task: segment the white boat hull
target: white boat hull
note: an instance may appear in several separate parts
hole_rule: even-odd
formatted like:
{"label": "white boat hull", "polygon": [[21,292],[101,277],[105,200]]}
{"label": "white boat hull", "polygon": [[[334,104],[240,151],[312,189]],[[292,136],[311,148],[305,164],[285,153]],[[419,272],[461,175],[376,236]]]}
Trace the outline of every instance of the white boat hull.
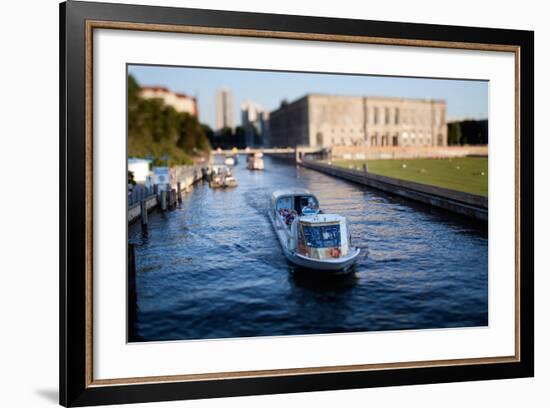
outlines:
{"label": "white boat hull", "polygon": [[248,169],[251,170],[260,170],[258,171],[264,170],[264,166],[263,159],[261,162],[255,161],[250,161],[247,166]]}
{"label": "white boat hull", "polygon": [[360,249],[356,248],[351,248],[347,255],[339,258],[331,259],[315,259],[306,257],[290,249],[288,245],[289,235],[286,231],[287,227],[278,217],[274,217],[270,211],[270,218],[274,229],[284,254],[288,261],[300,267],[326,272],[337,273],[345,273],[356,261],[360,253]]}

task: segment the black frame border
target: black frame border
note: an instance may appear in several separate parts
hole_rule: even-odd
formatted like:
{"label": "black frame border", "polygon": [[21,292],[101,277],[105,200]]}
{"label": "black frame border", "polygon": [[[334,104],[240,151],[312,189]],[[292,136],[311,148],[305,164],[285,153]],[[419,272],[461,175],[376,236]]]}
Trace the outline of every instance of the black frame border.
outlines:
{"label": "black frame border", "polygon": [[[284,393],[496,379],[534,377],[534,32],[528,31],[359,20],[146,6],[69,1],[60,4],[60,148],[60,351],[60,405],[79,406]],[[519,47],[520,64],[519,81],[521,143],[519,148],[520,180],[519,243],[521,250],[517,265],[520,269],[520,362],[458,365],[280,376],[121,385],[88,386],[86,378],[86,279],[85,274],[86,252],[86,113],[86,20],[260,30],[434,41],[507,45]]]}

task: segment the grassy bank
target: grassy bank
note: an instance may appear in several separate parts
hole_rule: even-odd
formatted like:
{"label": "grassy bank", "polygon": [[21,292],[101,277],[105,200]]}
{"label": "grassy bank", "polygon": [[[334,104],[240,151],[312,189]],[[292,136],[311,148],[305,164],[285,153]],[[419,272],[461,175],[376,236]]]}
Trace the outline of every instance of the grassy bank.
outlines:
{"label": "grassy bank", "polygon": [[334,161],[333,164],[348,168],[352,166],[362,168],[364,163],[368,163],[368,171],[377,174],[456,190],[486,196],[488,195],[488,157],[465,157],[464,158],[432,159],[377,160],[350,160]]}

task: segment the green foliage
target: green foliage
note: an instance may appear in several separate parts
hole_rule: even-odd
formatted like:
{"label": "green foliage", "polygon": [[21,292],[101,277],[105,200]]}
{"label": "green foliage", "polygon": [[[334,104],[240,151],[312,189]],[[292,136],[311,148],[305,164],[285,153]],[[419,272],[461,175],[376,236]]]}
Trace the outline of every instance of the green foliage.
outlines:
{"label": "green foliage", "polygon": [[483,145],[488,144],[488,120],[465,120],[465,121],[449,123],[448,126],[448,145]]}
{"label": "green foliage", "polygon": [[241,148],[245,147],[246,141],[246,134],[244,128],[241,126],[237,126],[235,130],[234,136],[234,140],[233,145]]}
{"label": "green foliage", "polygon": [[192,164],[192,157],[210,152],[211,148],[204,128],[199,122],[197,118],[187,113],[179,113],[170,106],[166,106],[161,99],[144,99],[139,96],[140,86],[130,74],[128,80],[128,155],[136,157],[153,157],[153,165],[165,165]]}
{"label": "green foliage", "polygon": [[488,144],[488,120],[468,120],[460,123],[461,131],[461,135],[460,144],[476,145],[479,144]]}
{"label": "green foliage", "polygon": [[458,122],[448,123],[448,145],[456,145],[460,144],[460,141],[462,137],[460,123]]}
{"label": "green foliage", "polygon": [[230,149],[234,147],[241,148],[246,147],[246,136],[244,128],[240,126],[238,126],[234,129],[227,127],[214,132],[209,128],[207,126],[208,135],[211,145],[215,148]]}

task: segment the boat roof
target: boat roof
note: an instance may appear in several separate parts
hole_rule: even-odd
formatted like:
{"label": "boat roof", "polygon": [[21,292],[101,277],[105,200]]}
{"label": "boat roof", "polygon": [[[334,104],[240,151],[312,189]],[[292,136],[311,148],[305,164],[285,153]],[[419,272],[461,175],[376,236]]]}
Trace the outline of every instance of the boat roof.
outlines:
{"label": "boat roof", "polygon": [[285,189],[277,190],[273,192],[272,197],[275,201],[276,200],[282,197],[289,196],[303,196],[305,195],[314,196],[309,190],[302,188],[292,188],[288,189]]}

